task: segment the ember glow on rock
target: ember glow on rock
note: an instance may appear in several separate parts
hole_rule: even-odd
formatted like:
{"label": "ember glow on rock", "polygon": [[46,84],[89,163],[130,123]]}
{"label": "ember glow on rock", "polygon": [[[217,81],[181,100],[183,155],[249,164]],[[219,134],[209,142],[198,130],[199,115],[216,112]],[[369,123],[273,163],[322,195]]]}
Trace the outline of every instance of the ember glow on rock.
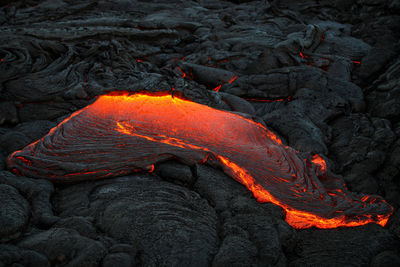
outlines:
{"label": "ember glow on rock", "polygon": [[271,202],[280,206],[286,211],[286,221],[295,228],[306,228],[311,227],[328,228],[363,225],[372,222],[385,225],[393,209],[380,196],[357,195],[348,191],[342,179],[336,177],[327,171],[325,161],[317,155],[311,161],[301,158],[298,152],[291,148],[283,145],[280,139],[273,133],[260,124],[234,113],[219,110],[164,93],[151,95],[138,93],[130,95],[102,95],[92,104],[75,113],[49,132],[46,136],[21,150],[14,153],[8,158],[8,167],[15,172],[26,176],[45,178],[56,181],[74,181],[118,176],[140,171],[153,171],[155,163],[174,158],[189,164],[208,162],[214,166],[219,166],[229,175],[247,187],[259,202]]}

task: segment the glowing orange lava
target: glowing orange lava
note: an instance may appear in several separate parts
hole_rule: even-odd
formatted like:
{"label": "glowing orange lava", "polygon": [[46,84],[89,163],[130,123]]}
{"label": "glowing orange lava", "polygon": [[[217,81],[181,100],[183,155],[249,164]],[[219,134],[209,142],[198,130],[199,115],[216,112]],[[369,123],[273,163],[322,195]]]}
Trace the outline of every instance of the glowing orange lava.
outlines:
{"label": "glowing orange lava", "polygon": [[59,181],[94,179],[124,175],[138,171],[153,171],[155,163],[174,158],[190,164],[209,162],[219,166],[230,176],[247,187],[259,202],[271,202],[282,207],[286,212],[286,221],[295,228],[306,228],[311,227],[328,228],[363,225],[372,222],[384,226],[394,209],[378,196],[356,195],[348,191],[343,181],[329,172],[323,159],[316,155],[309,161],[300,157],[297,151],[284,145],[276,135],[261,124],[233,113],[216,109],[165,93],[160,94],[106,95],[98,98],[94,103],[75,113],[51,130],[48,135],[10,156],[7,163],[11,170],[26,176],[46,178]]}
{"label": "glowing orange lava", "polygon": [[219,92],[219,91],[222,86],[223,85],[219,85],[212,90],[218,92]]}
{"label": "glowing orange lava", "polygon": [[322,172],[325,172],[327,170],[327,166],[325,161],[322,157],[317,154],[313,157],[312,161],[315,165],[319,166]]}

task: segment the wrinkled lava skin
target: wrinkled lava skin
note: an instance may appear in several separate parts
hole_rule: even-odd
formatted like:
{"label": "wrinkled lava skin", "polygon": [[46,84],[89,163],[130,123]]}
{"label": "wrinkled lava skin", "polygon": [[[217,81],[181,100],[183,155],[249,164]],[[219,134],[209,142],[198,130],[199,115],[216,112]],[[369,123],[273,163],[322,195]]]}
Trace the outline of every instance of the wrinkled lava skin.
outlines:
{"label": "wrinkled lava skin", "polygon": [[356,226],[372,222],[385,225],[393,209],[380,196],[357,195],[348,191],[342,179],[334,176],[316,161],[305,160],[292,148],[282,145],[280,139],[262,125],[235,113],[219,110],[164,93],[156,95],[142,94],[137,93],[132,95],[101,95],[95,102],[70,116],[41,139],[8,157],[8,168],[22,175],[64,182],[119,176],[139,171],[153,171],[155,163],[174,158],[190,164],[209,162],[215,166],[219,166],[229,175],[247,187],[260,202],[273,202],[286,210],[286,221],[295,228],[306,228],[314,226],[321,228],[332,228],[340,226]]}

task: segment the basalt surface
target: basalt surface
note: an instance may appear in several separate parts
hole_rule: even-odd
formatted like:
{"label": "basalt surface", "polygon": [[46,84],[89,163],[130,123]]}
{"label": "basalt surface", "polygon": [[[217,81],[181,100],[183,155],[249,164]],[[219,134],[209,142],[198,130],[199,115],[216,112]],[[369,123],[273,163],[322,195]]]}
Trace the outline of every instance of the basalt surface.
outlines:
{"label": "basalt surface", "polygon": [[[203,266],[345,266],[399,266],[400,206],[400,116],[399,2],[394,0],[305,1],[88,1],[61,0],[55,1],[6,1],[0,1],[0,234],[0,266],[163,266],[180,265]],[[344,179],[349,190],[356,194],[380,194],[395,210],[385,227],[376,224],[328,229],[295,229],[285,223],[285,210],[271,203],[259,203],[247,189],[215,166],[171,160],[155,164],[153,173],[139,173],[66,185],[52,183],[44,179],[15,175],[6,168],[6,158],[12,153],[41,138],[74,112],[92,103],[95,98],[111,91],[168,91],[212,108],[240,113],[248,119],[264,124],[282,139],[284,144],[298,150],[305,159],[317,154],[327,162],[328,169]]]}

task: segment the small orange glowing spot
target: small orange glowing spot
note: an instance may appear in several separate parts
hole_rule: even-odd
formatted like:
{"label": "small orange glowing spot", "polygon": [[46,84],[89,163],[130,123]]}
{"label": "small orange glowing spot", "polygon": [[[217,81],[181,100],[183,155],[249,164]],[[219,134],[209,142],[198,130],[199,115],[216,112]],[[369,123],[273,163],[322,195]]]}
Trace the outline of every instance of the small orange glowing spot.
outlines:
{"label": "small orange glowing spot", "polygon": [[310,58],[309,57],[309,56],[305,54],[304,54],[301,52],[299,52],[299,55],[304,59]]}
{"label": "small orange glowing spot", "polygon": [[219,92],[219,91],[222,86],[223,85],[219,85],[212,90],[218,92]]}
{"label": "small orange glowing spot", "polygon": [[369,197],[368,195],[365,196],[361,198],[362,201],[366,201]]}
{"label": "small orange glowing spot", "polygon": [[353,61],[353,63],[358,65],[359,63],[360,65],[360,61]]}
{"label": "small orange glowing spot", "polygon": [[153,165],[151,165],[149,170],[150,174],[152,172],[154,172],[155,168],[154,163]]}
{"label": "small orange glowing spot", "polygon": [[178,70],[182,73],[182,78],[185,78],[187,76],[185,72],[178,66],[178,68],[177,66]]}
{"label": "small orange glowing spot", "polygon": [[233,83],[238,77],[236,75],[235,77],[231,79],[228,83],[229,84]]}
{"label": "small orange glowing spot", "polygon": [[322,172],[325,172],[327,169],[326,161],[320,156],[317,154],[316,153],[313,157],[312,161],[315,165],[319,166]]}

